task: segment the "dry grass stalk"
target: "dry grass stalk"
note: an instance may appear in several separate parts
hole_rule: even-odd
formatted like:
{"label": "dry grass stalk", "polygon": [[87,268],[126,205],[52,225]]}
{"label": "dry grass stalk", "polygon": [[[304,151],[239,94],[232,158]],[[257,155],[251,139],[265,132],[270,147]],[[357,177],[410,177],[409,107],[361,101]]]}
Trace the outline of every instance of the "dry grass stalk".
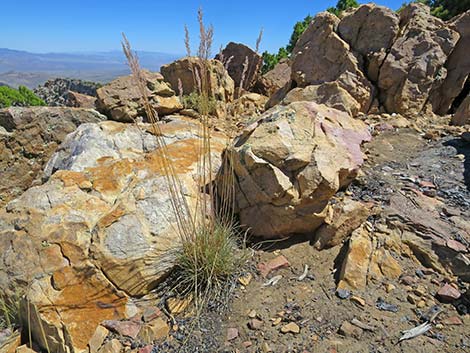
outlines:
{"label": "dry grass stalk", "polygon": [[[201,122],[199,130],[200,142],[198,149],[199,160],[197,169],[199,178],[197,182],[199,191],[195,209],[190,209],[186,201],[182,186],[167,150],[156,112],[149,101],[144,79],[136,54],[132,50],[127,38],[123,35],[123,49],[142,99],[144,107],[157,139],[157,147],[168,185],[172,206],[181,240],[181,250],[177,263],[177,277],[175,289],[182,294],[194,294],[197,313],[206,301],[222,290],[225,280],[238,269],[233,223],[233,195],[234,191],[233,174],[229,172],[231,164],[228,153],[224,154],[225,175],[218,191],[214,185],[213,164],[211,153],[211,132],[209,120],[209,113],[211,90],[209,79],[211,50],[213,39],[213,26],[206,28],[203,21],[203,11],[199,9],[198,14],[200,43],[199,43],[197,64],[191,67],[193,78],[200,96],[198,100]],[[189,57],[191,53],[188,30],[185,26],[185,45]],[[180,92],[184,89],[179,87]]]}
{"label": "dry grass stalk", "polygon": [[243,90],[249,65],[249,61],[248,57],[245,57],[245,60],[243,64],[243,69],[241,78],[240,83],[240,85],[238,89],[238,98],[240,98]]}
{"label": "dry grass stalk", "polygon": [[256,41],[256,45],[255,47],[256,49],[255,48],[256,53],[259,53],[260,44],[262,40],[263,35],[263,31],[264,31],[262,27],[259,33],[259,35]]}
{"label": "dry grass stalk", "polygon": [[123,38],[122,47],[127,59],[135,83],[139,91],[148,120],[151,124],[153,132],[156,138],[157,146],[159,152],[160,162],[163,169],[170,195],[171,204],[177,221],[178,231],[182,241],[190,241],[194,234],[195,225],[183,190],[181,182],[178,177],[174,167],[168,154],[168,149],[159,124],[159,118],[157,112],[152,106],[148,98],[148,93],[145,84],[145,79],[142,72],[137,55],[132,51],[130,43],[123,33]]}

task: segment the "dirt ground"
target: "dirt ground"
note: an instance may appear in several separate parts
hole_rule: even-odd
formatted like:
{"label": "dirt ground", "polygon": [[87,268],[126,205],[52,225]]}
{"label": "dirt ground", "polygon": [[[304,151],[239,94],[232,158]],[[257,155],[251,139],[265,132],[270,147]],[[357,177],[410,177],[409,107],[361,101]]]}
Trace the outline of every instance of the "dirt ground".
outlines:
{"label": "dirt ground", "polygon": [[[259,244],[253,247],[251,258],[245,273],[254,276],[246,287],[238,283],[226,312],[211,310],[203,314],[197,325],[192,318],[176,318],[178,330],[172,332],[169,340],[153,348],[155,352],[329,352],[470,352],[470,303],[462,299],[459,303],[443,304],[436,297],[436,293],[445,282],[452,282],[463,294],[468,288],[468,281],[469,267],[450,260],[463,277],[449,278],[439,272],[428,268],[426,260],[394,253],[403,270],[401,277],[393,280],[369,281],[365,290],[351,293],[355,298],[340,299],[336,293],[338,274],[348,243],[318,252],[313,246],[314,236],[293,237],[287,241]],[[441,137],[426,139],[414,129],[393,130],[379,133],[373,141],[364,147],[368,157],[360,177],[346,190],[338,194],[337,198],[348,197],[365,201],[374,201],[382,206],[382,214],[369,218],[369,223],[376,228],[384,227],[391,222],[400,222],[424,233],[450,232],[451,236],[469,249],[470,217],[470,144],[451,134]],[[398,342],[402,331],[422,324],[425,314],[434,311],[442,311],[434,321],[431,331],[412,339]],[[256,269],[259,263],[271,260],[282,255],[289,261],[290,266],[274,271],[264,279]],[[418,205],[415,211],[392,209],[395,199],[401,195]],[[340,328],[344,322],[350,323],[355,319],[368,327],[359,330],[353,324],[345,333]],[[398,306],[396,312],[380,310],[376,304],[382,299],[386,303]],[[419,286],[422,290],[419,307],[408,299]],[[445,210],[437,215],[420,206],[422,201]],[[294,322],[299,332],[282,333],[283,327]],[[282,276],[275,285],[266,285],[268,280],[275,276]],[[430,190],[421,187],[421,181],[433,183],[434,187]],[[307,264],[308,272],[303,280],[299,280]]]}

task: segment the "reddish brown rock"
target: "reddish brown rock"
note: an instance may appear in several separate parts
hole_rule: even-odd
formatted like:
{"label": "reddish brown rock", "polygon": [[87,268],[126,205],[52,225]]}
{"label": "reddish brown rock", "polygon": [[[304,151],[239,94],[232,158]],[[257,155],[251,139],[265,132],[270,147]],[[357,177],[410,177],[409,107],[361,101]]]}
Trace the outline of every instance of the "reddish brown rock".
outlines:
{"label": "reddish brown rock", "polygon": [[278,269],[288,267],[289,265],[289,261],[282,255],[279,256],[267,262],[265,262],[258,264],[258,269],[263,277],[265,277],[271,272]]}
{"label": "reddish brown rock", "polygon": [[217,60],[221,61],[224,66],[233,80],[236,88],[241,87],[241,88],[249,91],[251,89],[258,78],[263,61],[262,57],[257,53],[246,45],[239,43],[230,42],[216,57]]}
{"label": "reddish brown rock", "polygon": [[228,328],[227,331],[226,339],[227,341],[231,341],[235,339],[239,336],[239,332],[237,328]]}
{"label": "reddish brown rock", "polygon": [[436,294],[440,301],[445,302],[452,302],[460,298],[461,296],[461,292],[460,294],[459,290],[448,284],[443,285]]}
{"label": "reddish brown rock", "polygon": [[[208,90],[211,97],[218,101],[229,102],[233,100],[235,91],[235,87],[234,82],[221,62],[217,60],[210,60],[207,66],[202,65],[201,60],[196,57],[186,57],[161,67],[161,72],[166,82],[170,84],[174,91],[179,95],[188,95],[194,92],[198,92],[199,88],[194,76],[195,71],[199,72],[200,77],[203,77],[202,71],[206,69],[207,81],[209,86]],[[183,92],[178,91],[181,84]]]}
{"label": "reddish brown rock", "polygon": [[273,95],[277,91],[289,83],[291,74],[291,69],[289,61],[285,59],[279,62],[274,68],[258,78],[253,88],[254,91],[269,97]]}
{"label": "reddish brown rock", "polygon": [[93,96],[90,96],[76,92],[72,91],[68,91],[67,95],[66,106],[79,108],[94,109],[96,108],[96,102],[97,98]]}

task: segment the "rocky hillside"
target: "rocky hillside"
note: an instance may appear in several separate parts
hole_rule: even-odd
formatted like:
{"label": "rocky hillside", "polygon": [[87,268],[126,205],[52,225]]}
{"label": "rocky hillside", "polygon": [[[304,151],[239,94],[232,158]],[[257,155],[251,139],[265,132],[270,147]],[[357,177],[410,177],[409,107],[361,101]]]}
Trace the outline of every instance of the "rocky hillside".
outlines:
{"label": "rocky hillside", "polygon": [[49,80],[34,90],[35,94],[45,101],[48,106],[74,106],[70,99],[69,92],[72,92],[92,97],[96,97],[96,90],[102,85],[97,83],[73,79],[56,78],[56,79]]}
{"label": "rocky hillside", "polygon": [[[368,4],[345,13],[341,19],[330,13],[319,13],[297,42],[290,59],[261,76],[261,56],[243,44],[230,43],[214,60],[188,56],[162,67],[161,73],[141,70],[137,76],[123,76],[98,88],[73,81],[57,80],[42,88],[53,104],[73,107],[25,107],[0,110],[0,194],[0,352],[15,353],[295,352],[464,352],[470,349],[470,58],[466,53],[470,11],[446,22],[431,16],[426,5],[410,4],[398,14],[384,7]],[[188,239],[181,236],[183,214],[203,209],[202,220],[221,213],[226,206],[238,219],[237,237],[229,250],[241,255],[242,262],[225,275],[220,296],[208,296],[201,307],[197,290],[182,294],[177,287],[183,282],[181,261]],[[220,237],[203,244],[203,254],[218,260],[222,253],[215,254]],[[227,199],[215,191],[224,189],[227,175],[232,175]],[[176,208],[177,193],[184,201],[185,208]],[[212,162],[201,166],[201,154]],[[161,121],[152,125],[156,113]]]}

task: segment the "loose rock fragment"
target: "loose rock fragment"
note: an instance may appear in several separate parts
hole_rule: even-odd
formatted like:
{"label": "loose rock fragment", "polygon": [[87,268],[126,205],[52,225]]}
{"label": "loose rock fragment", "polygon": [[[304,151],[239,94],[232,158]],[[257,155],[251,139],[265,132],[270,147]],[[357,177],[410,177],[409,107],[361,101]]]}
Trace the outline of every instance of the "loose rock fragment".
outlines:
{"label": "loose rock fragment", "polygon": [[291,333],[296,334],[300,333],[300,328],[296,323],[292,322],[291,322],[281,327],[281,332],[285,334],[286,333]]}
{"label": "loose rock fragment", "polygon": [[437,296],[439,300],[445,303],[453,302],[454,301],[460,298],[461,294],[457,289],[452,286],[448,284],[445,284],[445,285],[441,287],[437,293]]}

